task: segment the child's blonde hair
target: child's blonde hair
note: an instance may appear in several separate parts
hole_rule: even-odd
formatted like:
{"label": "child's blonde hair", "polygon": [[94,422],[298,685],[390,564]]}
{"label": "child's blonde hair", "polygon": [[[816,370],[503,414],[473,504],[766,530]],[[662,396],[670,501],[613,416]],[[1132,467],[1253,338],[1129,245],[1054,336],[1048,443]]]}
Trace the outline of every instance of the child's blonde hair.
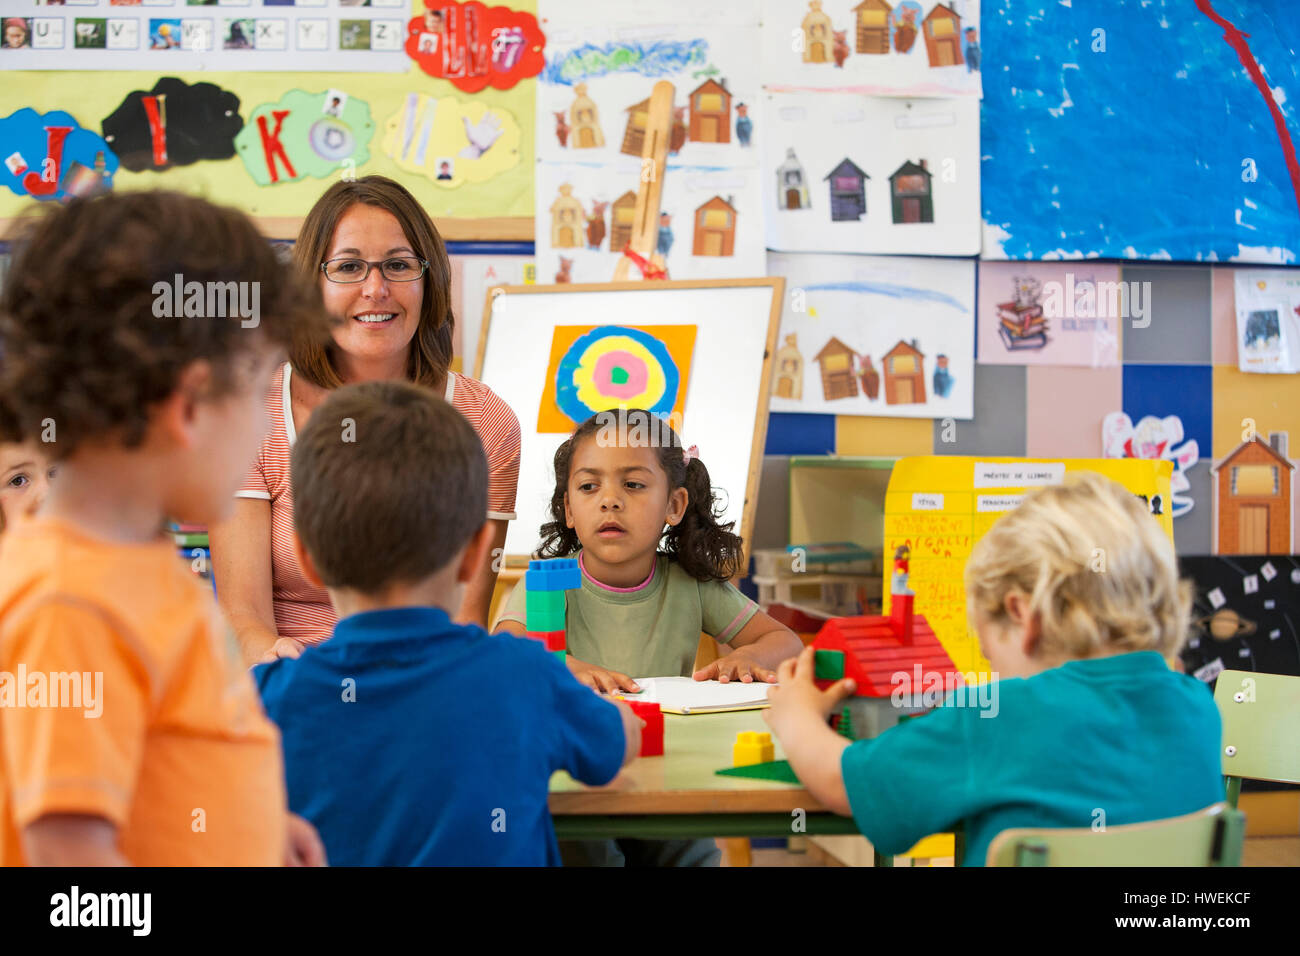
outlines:
{"label": "child's blonde hair", "polygon": [[1191,600],[1191,586],[1179,580],[1174,548],[1158,522],[1136,496],[1117,483],[1093,472],[1070,475],[1063,485],[1038,489],[1026,495],[1020,506],[1004,516],[976,543],[964,573],[969,614],[981,613],[996,624],[1006,621],[1005,597],[1016,590],[1027,597],[1031,612],[1041,616],[1041,635],[1038,653],[1047,658],[1083,659],[1098,654],[1155,649],[1167,658],[1177,653],[1186,638]]}

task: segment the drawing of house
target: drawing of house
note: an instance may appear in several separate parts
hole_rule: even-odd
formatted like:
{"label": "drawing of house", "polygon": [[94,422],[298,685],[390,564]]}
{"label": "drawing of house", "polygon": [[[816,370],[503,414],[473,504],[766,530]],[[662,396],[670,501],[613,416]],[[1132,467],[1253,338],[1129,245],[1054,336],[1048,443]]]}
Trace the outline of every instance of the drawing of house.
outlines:
{"label": "drawing of house", "polygon": [[824,399],[830,401],[842,398],[856,397],[858,393],[857,380],[854,371],[854,351],[837,338],[831,337],[814,359],[820,367]]}
{"label": "drawing of house", "polygon": [[[645,132],[648,122],[649,104],[650,100],[647,98],[625,110],[629,114],[620,152],[640,157],[643,151]],[[682,117],[683,109],[674,109],[670,138],[670,152],[676,152],[686,140],[686,127]]]}
{"label": "drawing of house", "polygon": [[845,158],[824,179],[830,182],[831,221],[857,221],[866,213],[865,180],[870,177],[850,160]]}
{"label": "drawing of house", "polygon": [[733,256],[736,224],[736,210],[730,202],[716,196],[697,208],[695,212],[694,227],[693,254],[699,256]]}
{"label": "drawing of house", "polygon": [[776,168],[777,182],[777,205],[779,209],[805,209],[811,207],[809,192],[806,184],[804,171],[792,148],[787,148],[785,161]]}
{"label": "drawing of house", "polygon": [[960,65],[964,63],[961,47],[961,19],[953,10],[941,3],[937,3],[923,22],[923,33],[930,67]]}
{"label": "drawing of house", "polygon": [[1214,551],[1218,554],[1289,554],[1293,553],[1292,520],[1293,465],[1287,458],[1288,435],[1284,432],[1270,433],[1267,443],[1258,437],[1243,443],[1211,470],[1215,477],[1216,502],[1215,541]]}
{"label": "drawing of house", "polygon": [[922,159],[919,164],[907,161],[889,177],[892,206],[893,223],[933,223],[932,175],[928,172],[926,160]]}
{"label": "drawing of house", "polygon": [[553,248],[573,248],[583,244],[583,231],[585,227],[585,212],[580,201],[572,196],[573,186],[569,184],[559,186],[559,195],[549,209],[552,216],[551,233],[551,244]]}
{"label": "drawing of house", "polygon": [[830,61],[832,38],[832,24],[829,16],[822,11],[822,0],[809,0],[809,11],[803,19],[801,26],[803,33],[803,47],[802,60],[806,63],[825,63]]}
{"label": "drawing of house", "polygon": [[913,339],[911,344],[900,340],[882,359],[885,388],[886,404],[922,404],[926,402],[924,356]]}
{"label": "drawing of house", "polygon": [[605,140],[599,124],[597,105],[587,94],[587,86],[584,82],[574,86],[575,98],[570,107],[570,139],[574,148],[599,148],[605,146]]}
{"label": "drawing of house", "polygon": [[633,232],[637,194],[632,191],[627,191],[619,197],[612,203],[610,217],[610,251],[621,254],[630,242]]}
{"label": "drawing of house", "polygon": [[777,350],[775,357],[776,380],[774,391],[776,396],[802,401],[803,358],[796,345],[797,334],[786,335],[783,346]]}
{"label": "drawing of house", "polygon": [[689,97],[689,112],[688,137],[690,141],[712,143],[730,143],[730,133],[731,95],[721,83],[710,79],[692,91]]}
{"label": "drawing of house", "polygon": [[889,26],[892,7],[886,0],[864,0],[852,9],[856,16],[855,47],[857,53],[876,54],[888,54],[890,45],[890,30]]}

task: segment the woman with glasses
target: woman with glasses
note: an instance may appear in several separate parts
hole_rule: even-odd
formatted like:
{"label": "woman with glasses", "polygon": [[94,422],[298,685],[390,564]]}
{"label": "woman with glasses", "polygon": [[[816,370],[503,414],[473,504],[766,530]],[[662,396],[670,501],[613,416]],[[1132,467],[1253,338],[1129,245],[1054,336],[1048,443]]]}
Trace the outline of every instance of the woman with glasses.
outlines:
{"label": "woman with glasses", "polygon": [[[272,425],[228,523],[211,530],[212,553],[219,597],[249,661],[295,655],[330,636],[336,618],[325,590],[306,581],[294,550],[293,509],[289,480],[290,451],[298,431],[331,390],[342,385],[377,380],[406,380],[431,388],[464,414],[481,437],[489,464],[489,519],[494,527],[494,549],[503,548],[508,520],[513,519],[520,455],[520,431],[516,416],[497,395],[478,381],[451,371],[453,318],[450,301],[451,267],[441,238],[426,212],[403,186],[383,176],[338,182],[323,194],[306,217],[293,251],[293,267],[316,277],[333,324],[329,342],[297,342],[274,380],[266,405]],[[485,625],[497,574],[490,559],[468,587],[458,619]]]}

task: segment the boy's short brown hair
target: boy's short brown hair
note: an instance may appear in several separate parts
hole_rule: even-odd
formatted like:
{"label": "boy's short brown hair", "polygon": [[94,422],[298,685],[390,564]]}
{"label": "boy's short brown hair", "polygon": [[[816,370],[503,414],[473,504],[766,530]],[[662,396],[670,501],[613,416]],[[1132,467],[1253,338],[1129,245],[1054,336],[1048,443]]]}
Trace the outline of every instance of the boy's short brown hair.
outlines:
{"label": "boy's short brown hair", "polygon": [[[25,221],[0,298],[0,438],[11,441],[33,440],[53,422],[55,439],[45,447],[52,460],[64,459],[86,440],[118,433],[125,447],[137,447],[145,435],[151,406],[172,394],[183,366],[203,358],[214,366],[214,399],[238,387],[237,360],[265,348],[288,349],[294,336],[327,337],[328,327],[317,289],[279,261],[270,245],[243,213],[197,198],[161,190],[106,195],[50,208],[31,221]],[[211,290],[235,288],[257,296],[256,322],[226,313],[224,295],[219,310],[208,310],[214,298],[204,294],[203,316],[175,314],[173,295],[163,302],[162,284],[173,287],[179,274],[183,286],[194,281]]]}
{"label": "boy's short brown hair", "polygon": [[445,566],[487,520],[487,462],[479,434],[459,412],[429,389],[405,382],[387,381],[344,386],[333,391],[312,415],[292,449],[291,480],[296,531],[326,586],[374,594],[391,584],[420,582]]}

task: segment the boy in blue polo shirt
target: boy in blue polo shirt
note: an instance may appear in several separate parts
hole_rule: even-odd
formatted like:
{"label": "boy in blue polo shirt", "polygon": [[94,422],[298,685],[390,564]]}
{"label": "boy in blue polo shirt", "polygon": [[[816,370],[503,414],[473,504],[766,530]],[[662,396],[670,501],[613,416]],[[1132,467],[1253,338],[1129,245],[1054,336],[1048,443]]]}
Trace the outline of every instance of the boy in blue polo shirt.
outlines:
{"label": "boy in blue polo shirt", "polygon": [[327,588],[340,619],[330,640],[293,659],[284,658],[253,670],[268,714],[282,731],[290,807],[317,826],[332,863],[348,865],[559,865],[559,857],[547,806],[548,780],[560,768],[587,784],[604,785],[639,751],[641,722],[624,703],[606,701],[581,684],[540,644],[452,622],[448,611],[459,606],[464,585],[484,562],[492,538],[487,513],[487,464],[479,437],[467,420],[431,391],[402,382],[372,382],[338,389],[315,411],[295,442],[290,466],[299,554],[304,574]]}
{"label": "boy in blue polo shirt", "polygon": [[991,686],[959,688],[939,708],[870,739],[850,742],[827,727],[827,718],[854,689],[843,680],[821,692],[814,683],[813,650],[781,665],[765,717],[780,738],[794,770],[815,797],[837,812],[854,817],[862,833],[885,855],[902,854],[921,838],[965,821],[966,865],[983,865],[994,836],[1008,828],[1083,828],[1129,824],[1189,814],[1224,799],[1219,752],[1222,725],[1213,698],[1199,682],[1166,666],[1186,638],[1190,597],[1179,577],[1172,544],[1136,496],[1098,474],[1086,473],[1064,485],[1033,491],[977,543],[966,567],[967,605],[995,681]]}

